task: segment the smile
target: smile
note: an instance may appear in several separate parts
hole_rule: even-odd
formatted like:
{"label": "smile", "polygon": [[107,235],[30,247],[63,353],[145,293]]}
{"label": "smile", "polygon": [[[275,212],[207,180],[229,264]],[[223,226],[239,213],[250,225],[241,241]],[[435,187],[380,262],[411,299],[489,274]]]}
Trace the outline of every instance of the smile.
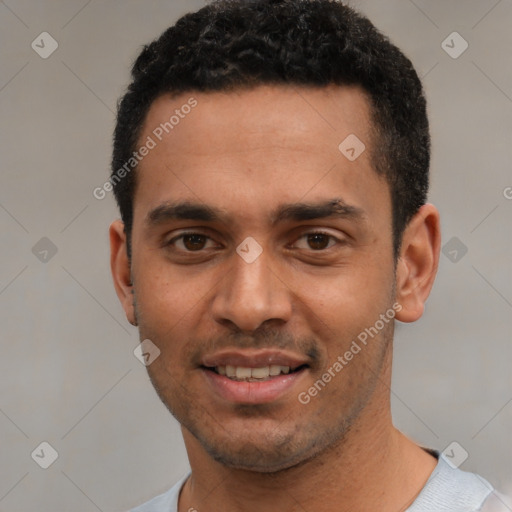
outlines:
{"label": "smile", "polygon": [[231,380],[235,381],[254,382],[259,382],[269,380],[282,375],[286,375],[292,372],[292,373],[305,367],[307,365],[302,365],[295,369],[291,370],[290,366],[274,365],[258,367],[254,368],[241,366],[224,365],[211,368],[206,368],[222,376],[225,376]]}

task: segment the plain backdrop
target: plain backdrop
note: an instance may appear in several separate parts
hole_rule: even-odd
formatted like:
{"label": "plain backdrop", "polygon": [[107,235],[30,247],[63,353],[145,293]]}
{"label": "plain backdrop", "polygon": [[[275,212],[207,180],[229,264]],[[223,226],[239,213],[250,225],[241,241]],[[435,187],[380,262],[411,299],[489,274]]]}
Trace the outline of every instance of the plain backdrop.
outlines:
{"label": "plain backdrop", "polygon": [[[2,262],[0,269],[0,321],[2,329],[0,412],[0,512],[123,511],[167,489],[189,468],[179,427],[156,396],[143,366],[132,354],[139,341],[136,329],[127,323],[111,284],[107,228],[118,214],[111,193],[103,200],[94,199],[92,191],[107,180],[117,99],[128,83],[130,66],[143,45],[156,37],[182,14],[205,5],[201,0],[44,0],[7,0],[0,2],[0,211]],[[510,225],[512,218],[512,66],[512,2],[508,0],[354,0],[350,3],[363,12],[411,58],[424,82],[428,98],[433,142],[431,201],[441,209],[444,247],[438,277],[423,318],[415,324],[397,326],[392,394],[395,424],[420,444],[442,450],[455,441],[459,455],[468,452],[462,468],[480,473],[500,488],[512,481],[512,341],[512,239]],[[39,466],[54,453],[43,442],[48,442],[59,456],[47,470]],[[56,44],[58,48],[46,58],[40,57]]]}

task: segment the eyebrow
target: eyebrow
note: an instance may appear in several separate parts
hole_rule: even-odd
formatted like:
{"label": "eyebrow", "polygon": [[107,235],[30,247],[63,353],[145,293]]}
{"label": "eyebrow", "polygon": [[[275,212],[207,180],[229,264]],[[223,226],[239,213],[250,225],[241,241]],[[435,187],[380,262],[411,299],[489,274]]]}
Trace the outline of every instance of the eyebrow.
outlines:
{"label": "eyebrow", "polygon": [[271,221],[272,225],[288,220],[297,221],[303,221],[327,218],[336,218],[356,220],[364,220],[367,216],[363,209],[346,203],[341,199],[336,198],[327,201],[314,203],[295,203],[283,205],[278,208],[271,217]]}
{"label": "eyebrow", "polygon": [[[339,218],[360,221],[367,218],[365,211],[361,208],[346,203],[341,199],[335,198],[326,201],[307,203],[300,202],[281,205],[270,215],[270,222],[272,226],[285,221],[302,221],[329,218]],[[190,220],[206,222],[228,222],[229,216],[225,210],[199,203],[187,201],[180,202],[167,202],[160,205],[149,212],[146,218],[147,225],[156,225],[175,220]]]}
{"label": "eyebrow", "polygon": [[217,208],[199,203],[194,203],[187,201],[182,202],[167,202],[160,205],[149,212],[146,218],[146,224],[159,224],[173,220],[192,220],[208,222],[218,221],[224,218],[226,215],[223,211]]}

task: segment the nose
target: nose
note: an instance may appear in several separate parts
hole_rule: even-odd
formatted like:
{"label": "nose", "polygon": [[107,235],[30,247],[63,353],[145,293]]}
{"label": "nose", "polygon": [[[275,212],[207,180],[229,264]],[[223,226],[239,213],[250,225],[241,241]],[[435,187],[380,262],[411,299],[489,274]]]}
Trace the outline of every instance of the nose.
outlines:
{"label": "nose", "polygon": [[274,321],[280,324],[290,321],[292,309],[291,298],[291,291],[283,281],[279,278],[276,270],[271,268],[271,262],[266,256],[264,251],[255,261],[248,263],[237,254],[233,255],[232,266],[227,276],[220,281],[220,286],[212,304],[212,312],[215,320],[224,325],[236,325],[241,331],[253,331],[266,322]]}

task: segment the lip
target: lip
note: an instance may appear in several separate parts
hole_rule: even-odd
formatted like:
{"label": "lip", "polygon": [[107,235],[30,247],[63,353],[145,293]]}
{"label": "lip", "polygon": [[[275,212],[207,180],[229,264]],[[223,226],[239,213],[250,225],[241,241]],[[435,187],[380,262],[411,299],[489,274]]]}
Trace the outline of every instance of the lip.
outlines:
{"label": "lip", "polygon": [[201,371],[213,392],[226,401],[238,404],[260,404],[273,402],[281,398],[290,391],[294,387],[301,389],[300,383],[304,378],[309,368],[305,367],[295,372],[288,374],[283,374],[261,382],[249,381],[235,381],[206,368],[201,368]]}
{"label": "lip", "polygon": [[[300,384],[308,373],[309,361],[293,353],[279,350],[246,350],[242,351],[226,350],[209,355],[204,356],[201,361],[201,371],[209,388],[220,398],[231,403],[242,404],[261,404],[276,401],[291,392],[292,388],[302,389],[305,384]],[[290,373],[277,376],[260,382],[254,381],[236,381],[215,372],[212,368],[226,365],[254,368],[275,365],[290,367]]]}
{"label": "lip", "polygon": [[249,350],[239,351],[227,350],[202,357],[200,364],[205,367],[213,367],[230,365],[243,367],[258,368],[272,365],[289,366],[292,371],[301,366],[308,364],[308,360],[300,357],[290,352],[273,350]]}

